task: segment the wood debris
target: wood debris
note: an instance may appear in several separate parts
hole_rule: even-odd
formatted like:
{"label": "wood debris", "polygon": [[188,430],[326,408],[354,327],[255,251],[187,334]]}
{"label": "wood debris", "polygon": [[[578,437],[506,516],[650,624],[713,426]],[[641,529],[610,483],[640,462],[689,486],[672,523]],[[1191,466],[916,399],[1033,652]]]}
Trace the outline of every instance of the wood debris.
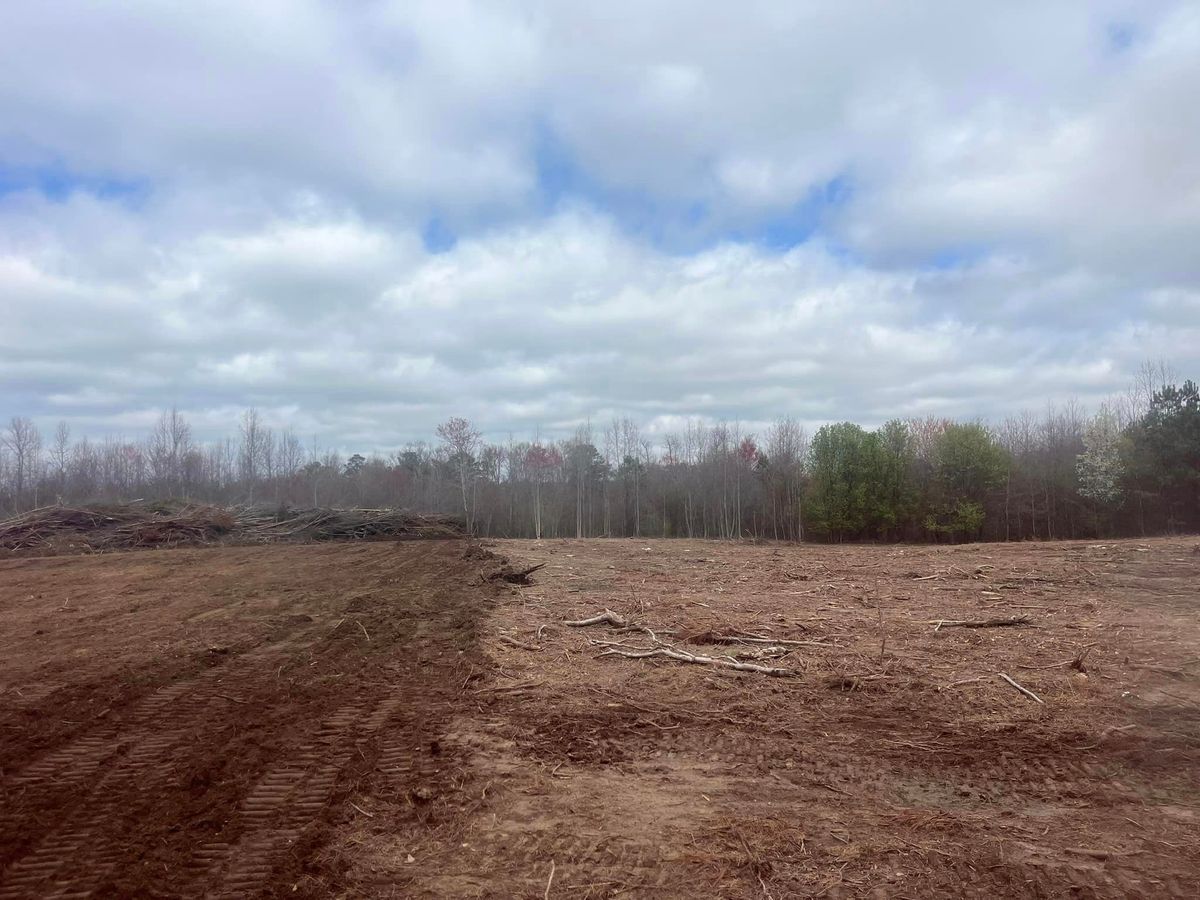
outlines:
{"label": "wood debris", "polygon": [[968,628],[986,628],[1020,626],[1032,624],[1032,618],[1026,614],[1002,618],[995,618],[984,620],[930,620],[929,624],[935,624],[935,631],[945,628],[957,627]]}

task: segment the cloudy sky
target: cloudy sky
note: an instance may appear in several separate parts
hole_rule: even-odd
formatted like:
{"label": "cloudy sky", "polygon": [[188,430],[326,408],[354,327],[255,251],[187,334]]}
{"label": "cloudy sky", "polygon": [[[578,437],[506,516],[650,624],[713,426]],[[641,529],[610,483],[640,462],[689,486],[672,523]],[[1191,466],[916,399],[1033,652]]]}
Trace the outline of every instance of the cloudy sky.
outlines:
{"label": "cloudy sky", "polygon": [[254,404],[269,422],[344,448],[386,447],[429,434],[440,419],[464,414],[493,436],[558,433],[625,414],[661,432],[688,415],[755,423],[788,413],[810,423],[928,413],[992,417],[1075,397],[1088,405],[1125,386],[1141,360],[1162,358],[1192,377],[1200,370],[1200,8],[1193,2],[679,2],[261,1],[186,2],[7,2],[0,31],[0,414],[69,421],[77,433],[138,432],[175,403],[205,437],[232,430],[240,409]]}

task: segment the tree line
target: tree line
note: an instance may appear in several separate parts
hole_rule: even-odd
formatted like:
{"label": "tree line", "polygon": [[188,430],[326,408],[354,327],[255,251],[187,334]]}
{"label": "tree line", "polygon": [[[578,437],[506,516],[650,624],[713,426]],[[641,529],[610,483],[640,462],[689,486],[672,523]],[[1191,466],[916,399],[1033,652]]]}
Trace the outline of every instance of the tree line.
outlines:
{"label": "tree line", "polygon": [[841,541],[941,541],[1045,539],[1157,534],[1200,530],[1200,394],[1194,381],[1174,383],[1163,369],[1147,366],[1131,391],[1087,415],[1076,403],[1011,417],[995,425],[933,417],[895,419],[873,430],[848,422],[826,424],[810,436],[794,419],[782,418],[758,435],[732,424],[693,421],[655,443],[628,417],[554,441],[487,442],[470,422],[454,417],[438,427],[435,440],[407,445],[389,454],[342,454],[305,447],[293,431],[268,429],[255,409],[244,412],[235,437],[200,443],[178,410],[166,411],[143,440],[75,438],[63,423],[47,439],[29,418],[14,417],[0,435],[0,507],[10,513],[48,504],[172,498],[229,505],[394,507],[458,514],[476,534],[506,537],[641,536]]}

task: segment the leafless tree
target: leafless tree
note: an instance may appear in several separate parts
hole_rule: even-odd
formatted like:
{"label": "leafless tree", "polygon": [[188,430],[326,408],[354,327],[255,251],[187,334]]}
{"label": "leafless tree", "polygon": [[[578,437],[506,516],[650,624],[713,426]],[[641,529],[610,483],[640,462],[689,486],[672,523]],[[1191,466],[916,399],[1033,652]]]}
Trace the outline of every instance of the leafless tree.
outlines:
{"label": "leafless tree", "polygon": [[148,445],[148,454],[152,477],[178,496],[184,494],[183,477],[185,459],[192,448],[191,428],[175,406],[162,413],[153,428]]}
{"label": "leafless tree", "polygon": [[71,460],[71,447],[70,426],[64,421],[59,421],[55,431],[54,442],[51,448],[50,455],[54,468],[56,494],[60,503],[67,490],[67,481]]}
{"label": "leafless tree", "polygon": [[240,444],[237,457],[238,461],[239,477],[243,481],[248,492],[248,501],[253,503],[255,487],[261,473],[263,462],[263,454],[267,436],[258,411],[254,408],[249,408],[243,414],[240,425]]}
{"label": "leafless tree", "polygon": [[286,479],[295,475],[302,467],[304,454],[301,442],[292,429],[285,429],[280,435],[278,455],[278,467],[280,476]]}
{"label": "leafless tree", "polygon": [[37,503],[36,494],[38,469],[40,464],[41,435],[31,419],[24,417],[12,417],[8,427],[0,436],[0,441],[10,454],[12,461],[14,492],[14,499],[18,508],[24,508],[27,488],[32,484],[34,497],[33,502]]}
{"label": "leafless tree", "polygon": [[474,475],[476,461],[475,456],[480,443],[481,435],[469,421],[460,417],[454,417],[437,426],[436,433],[443,443],[449,455],[450,462],[458,475],[464,519],[468,533],[474,530],[473,510],[469,501],[471,493],[468,489],[468,482]]}

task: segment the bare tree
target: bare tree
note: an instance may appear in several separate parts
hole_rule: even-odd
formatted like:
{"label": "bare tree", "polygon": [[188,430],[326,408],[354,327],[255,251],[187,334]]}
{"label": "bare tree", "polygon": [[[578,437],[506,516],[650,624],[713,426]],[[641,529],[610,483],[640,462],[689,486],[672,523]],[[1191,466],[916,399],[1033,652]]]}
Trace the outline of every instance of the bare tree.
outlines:
{"label": "bare tree", "polygon": [[248,501],[253,503],[255,487],[261,472],[263,452],[266,439],[266,433],[259,414],[255,407],[244,411],[240,425],[240,444],[238,452],[238,466],[240,479],[245,483],[248,493]]}
{"label": "bare tree", "polygon": [[54,472],[57,502],[62,503],[67,490],[68,473],[71,461],[70,426],[64,421],[60,421],[56,427],[54,441],[50,453],[51,459],[54,465]]}
{"label": "bare tree", "polygon": [[285,429],[280,436],[278,454],[278,468],[280,477],[289,479],[299,471],[303,464],[304,451],[301,442],[292,429]]}
{"label": "bare tree", "polygon": [[481,435],[467,419],[459,417],[454,417],[437,426],[437,434],[447,449],[451,464],[458,474],[465,524],[468,532],[473,532],[474,525],[472,505],[469,501],[471,493],[468,489],[468,479],[473,477],[476,463],[475,456],[479,446]]}
{"label": "bare tree", "polygon": [[36,505],[37,478],[40,460],[41,436],[31,419],[24,417],[12,417],[8,427],[0,436],[0,442],[8,450],[12,457],[15,505],[19,508],[24,505],[27,486],[34,485],[34,504]]}
{"label": "bare tree", "polygon": [[183,495],[183,473],[185,460],[192,447],[191,428],[175,406],[162,413],[155,425],[148,443],[148,455],[152,478],[176,495]]}

